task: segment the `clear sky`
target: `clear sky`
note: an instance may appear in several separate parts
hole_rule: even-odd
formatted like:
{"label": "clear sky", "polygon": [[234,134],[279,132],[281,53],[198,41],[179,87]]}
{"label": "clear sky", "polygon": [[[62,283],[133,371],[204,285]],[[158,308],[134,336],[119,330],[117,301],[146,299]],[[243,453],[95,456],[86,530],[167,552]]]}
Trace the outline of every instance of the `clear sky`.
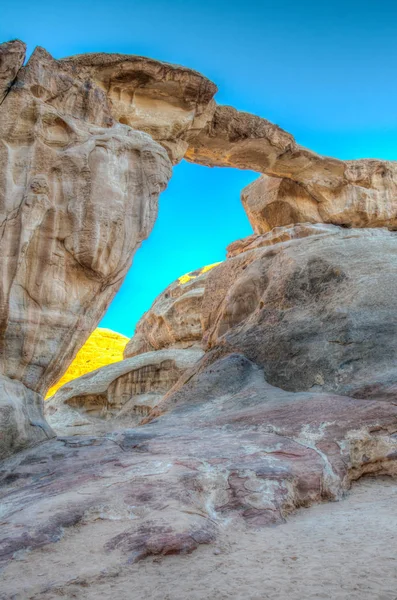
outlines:
{"label": "clear sky", "polygon": [[[371,157],[397,160],[397,0],[285,0],[281,1],[187,0],[69,0],[63,3],[52,0],[3,0],[1,7],[0,41],[19,38],[27,42],[29,54],[37,44],[43,46],[56,58],[90,51],[119,52],[143,55],[181,64],[198,70],[218,84],[217,101],[268,118],[293,134],[298,142],[320,153],[341,158]],[[131,270],[101,324],[131,336],[136,321],[168,283],[186,272],[225,258],[225,245],[252,232],[239,200],[240,190],[257,176],[253,173],[226,169],[210,169],[183,162],[175,168],[169,187],[161,196],[159,216],[152,234],[137,253]]]}

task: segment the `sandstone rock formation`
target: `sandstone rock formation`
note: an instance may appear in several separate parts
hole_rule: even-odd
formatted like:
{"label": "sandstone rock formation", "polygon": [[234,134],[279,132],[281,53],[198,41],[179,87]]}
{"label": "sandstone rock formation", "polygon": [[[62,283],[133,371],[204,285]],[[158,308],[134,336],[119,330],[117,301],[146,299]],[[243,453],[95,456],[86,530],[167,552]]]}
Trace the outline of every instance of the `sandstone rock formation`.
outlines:
{"label": "sandstone rock formation", "polygon": [[66,58],[60,61],[61,65],[86,80],[91,82],[106,94],[112,116],[116,120],[131,127],[148,133],[166,148],[173,163],[182,159],[188,147],[188,142],[184,139],[187,134],[194,135],[195,131],[200,131],[211,118],[215,109],[215,105],[212,99],[218,87],[199,73],[187,68],[162,62],[144,57],[128,55],[93,53]]}
{"label": "sandstone rock formation", "polygon": [[[64,575],[69,581],[75,579],[70,549],[79,548],[79,561],[90,567],[91,576],[111,577],[113,567],[135,561],[146,556],[191,551],[200,544],[215,542],[222,528],[244,522],[255,527],[282,522],[294,509],[321,500],[340,498],[353,481],[366,474],[397,474],[397,406],[389,402],[347,398],[328,394],[286,392],[266,384],[262,370],[241,355],[235,354],[213,362],[211,367],[195,375],[174,397],[173,408],[164,416],[146,426],[101,436],[68,437],[48,442],[5,461],[2,466],[0,494],[4,508],[2,516],[1,559],[5,565],[27,547],[26,564],[39,548],[48,547],[49,552],[59,550]],[[43,593],[54,593],[58,582],[54,577],[41,582]]]}
{"label": "sandstone rock formation", "polygon": [[329,188],[322,182],[320,187],[314,180],[308,184],[295,182],[291,179],[270,177],[263,175],[242,191],[242,202],[255,232],[259,234],[269,231],[274,227],[304,222],[315,223],[330,223],[347,227],[387,227],[393,230],[397,229],[396,183],[397,173],[396,164],[390,161],[364,160],[360,161],[346,161],[344,165],[345,170],[344,179],[335,189]]}
{"label": "sandstone rock formation", "polygon": [[185,275],[179,278],[169,286],[160,294],[151,307],[143,316],[138,323],[134,335],[125,348],[124,357],[128,358],[142,353],[165,348],[189,348],[193,346],[200,347],[203,334],[201,307],[207,273],[219,263],[215,263]]}
{"label": "sandstone rock formation", "polygon": [[[272,227],[305,221],[330,223],[352,227],[382,227],[397,228],[397,163],[393,161],[371,160],[366,159],[346,161],[321,156],[296,144],[292,136],[266,120],[247,113],[240,112],[230,107],[217,106],[212,120],[194,137],[189,137],[190,145],[185,157],[189,161],[210,166],[228,166],[253,170],[278,179],[269,182],[267,177],[262,177],[243,192],[244,202],[248,209],[248,214],[256,232],[261,233]],[[258,209],[264,212],[258,229]]]}
{"label": "sandstone rock formation", "polygon": [[[138,423],[144,415],[148,415],[150,411],[174,385],[185,371],[193,367],[202,356],[204,352],[197,348],[188,350],[161,350],[157,352],[150,352],[105,366],[67,383],[46,403],[45,413],[49,423],[58,434],[68,435],[89,433]],[[117,418],[120,421],[110,425],[102,421]]]}
{"label": "sandstone rock formation", "polygon": [[[150,554],[186,552],[217,539],[220,526],[241,521],[256,527],[281,522],[296,508],[326,499],[339,499],[355,479],[367,474],[397,475],[396,341],[397,245],[397,205],[397,165],[387,161],[342,161],[320,156],[297,145],[292,136],[264,119],[214,104],[215,85],[196,72],[140,57],[95,54],[56,61],[42,49],[36,49],[25,68],[21,41],[0,46],[0,374],[0,458],[51,437],[53,433],[43,418],[42,396],[64,371],[94,328],[120,285],[142,240],[149,234],[156,216],[158,196],[170,177],[171,164],[183,158],[202,164],[253,169],[264,175],[243,193],[243,201],[256,234],[229,246],[227,260],[208,272],[199,271],[171,284],[142,319],[122,361],[101,368],[63,386],[46,406],[50,421],[62,434],[90,432],[51,440],[3,460],[0,472],[0,496],[3,502],[0,559],[5,563],[65,538],[81,546],[88,563],[94,551],[99,569],[105,554],[109,565],[135,561]],[[45,581],[42,591],[52,594],[57,582]]]}
{"label": "sandstone rock formation", "polygon": [[125,347],[128,341],[127,337],[123,335],[106,328],[96,328],[79,351],[67,370],[61,378],[49,390],[47,394],[47,398],[53,396],[58,389],[67,383],[83,375],[99,368],[122,360]]}
{"label": "sandstone rock formation", "polygon": [[22,383],[4,376],[0,375],[0,459],[19,451],[30,445],[34,445],[44,440],[52,438],[55,435],[46,421],[43,414],[43,401],[42,396],[26,387]]}
{"label": "sandstone rock formation", "polygon": [[266,379],[273,385],[290,391],[319,390],[362,398],[392,399],[396,393],[397,321],[394,300],[397,293],[396,233],[381,229],[344,229],[330,225],[301,225],[293,227],[276,229],[267,234],[249,239],[230,246],[231,258],[218,266],[215,273],[208,275],[202,306],[204,337],[208,348],[216,348],[222,353],[239,352],[264,369]]}
{"label": "sandstone rock formation", "polygon": [[[171,173],[169,160],[163,148],[148,135],[114,122],[105,93],[70,67],[54,60],[44,49],[36,49],[26,66],[18,69],[23,59],[21,42],[15,42],[1,47],[2,90],[8,90],[0,107],[0,269],[3,277],[0,292],[0,372],[7,377],[21,382],[27,389],[42,395],[58,379],[97,324],[120,285],[130,265],[135,250],[150,232],[156,218],[158,195],[165,186]],[[37,439],[37,431],[26,426],[26,443]]]}
{"label": "sandstone rock formation", "polygon": [[26,47],[24,43],[18,40],[14,40],[6,43],[0,44],[0,104],[3,102],[13,83],[19,70],[22,66],[25,58]]}

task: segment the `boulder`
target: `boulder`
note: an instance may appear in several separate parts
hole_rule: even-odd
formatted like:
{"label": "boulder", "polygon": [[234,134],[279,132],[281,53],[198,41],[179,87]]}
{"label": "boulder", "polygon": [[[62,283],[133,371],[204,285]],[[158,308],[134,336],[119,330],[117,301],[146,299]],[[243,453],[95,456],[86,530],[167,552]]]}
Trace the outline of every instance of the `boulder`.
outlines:
{"label": "boulder", "polygon": [[276,227],[305,222],[314,223],[329,223],[347,227],[362,228],[387,227],[392,230],[397,229],[396,205],[397,181],[396,164],[391,161],[361,160],[361,161],[345,161],[344,179],[336,189],[329,188],[322,182],[298,183],[290,179],[271,177],[263,175],[244,189],[241,194],[242,202],[255,233],[262,234]]}
{"label": "boulder", "polygon": [[239,352],[264,369],[265,377],[273,385],[293,392],[315,390],[363,398],[395,399],[397,375],[397,318],[394,302],[397,292],[397,234],[384,229],[347,229],[329,225],[312,225],[308,224],[276,229],[261,236],[253,236],[229,247],[230,258],[218,266],[215,273],[208,274],[202,306],[205,348],[226,352]]}

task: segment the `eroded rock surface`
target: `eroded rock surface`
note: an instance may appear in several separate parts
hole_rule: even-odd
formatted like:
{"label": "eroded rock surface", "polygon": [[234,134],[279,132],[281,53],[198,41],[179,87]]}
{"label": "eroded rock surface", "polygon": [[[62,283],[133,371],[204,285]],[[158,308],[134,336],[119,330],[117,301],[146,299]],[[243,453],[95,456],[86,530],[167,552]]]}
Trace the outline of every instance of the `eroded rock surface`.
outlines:
{"label": "eroded rock surface", "polygon": [[215,105],[212,99],[217,89],[216,85],[199,73],[187,68],[139,56],[115,54],[92,53],[62,59],[61,64],[76,73],[85,80],[91,81],[106,94],[112,116],[118,121],[131,127],[148,133],[166,148],[173,162],[177,162],[182,159],[188,147],[188,142],[184,139],[188,132],[193,136],[196,131],[200,131],[211,118],[215,109]]}
{"label": "eroded rock surface", "polygon": [[[20,552],[29,547],[30,553],[66,538],[70,546],[80,548],[80,560],[95,567],[100,573],[105,562],[108,569],[146,556],[191,551],[200,544],[215,542],[220,528],[241,521],[255,527],[282,522],[293,509],[322,500],[340,498],[352,481],[365,474],[396,474],[397,428],[397,407],[389,402],[355,399],[326,394],[287,392],[270,386],[264,379],[262,370],[241,355],[234,354],[214,362],[192,377],[185,386],[168,398],[164,405],[167,414],[145,426],[96,437],[81,436],[61,438],[20,454],[3,463],[0,488],[3,507],[2,520],[1,559],[4,566],[14,557],[29,560]],[[58,581],[54,580],[41,583],[46,592],[55,589]]]}
{"label": "eroded rock surface", "polygon": [[56,436],[44,418],[42,397],[19,382],[0,375],[0,459],[6,457],[11,454],[22,450],[28,446],[36,444]]}
{"label": "eroded rock surface", "polygon": [[393,230],[397,229],[396,205],[397,189],[397,170],[396,163],[391,161],[362,160],[358,161],[345,161],[344,166],[344,174],[340,181],[330,185],[327,179],[327,169],[317,175],[309,182],[300,179],[300,175],[295,180],[264,175],[242,190],[242,202],[255,232],[259,234],[269,231],[274,227],[304,222],[315,223],[330,223],[347,227],[387,227]]}
{"label": "eroded rock surface", "polygon": [[221,352],[240,352],[263,368],[267,380],[272,384],[291,391],[317,390],[364,398],[395,399],[397,374],[395,367],[397,356],[397,318],[394,299],[397,293],[397,234],[384,229],[345,229],[329,225],[301,225],[293,227],[276,229],[269,233],[232,244],[229,250],[232,257],[217,267],[216,272],[208,275],[202,307],[206,346]]}
{"label": "eroded rock surface", "polygon": [[22,42],[18,40],[14,40],[6,43],[0,44],[0,105],[9,91],[14,81],[19,70],[22,66],[25,58],[26,49],[26,45]]}
{"label": "eroded rock surface", "polygon": [[189,137],[190,145],[185,157],[189,161],[210,166],[227,166],[257,171],[265,174],[243,192],[243,200],[256,233],[262,233],[274,227],[305,221],[330,223],[353,227],[388,227],[394,230],[397,226],[397,162],[391,161],[373,160],[369,159],[345,161],[319,155],[297,144],[292,136],[267,120],[226,106],[217,106],[213,117],[196,137]]}
{"label": "eroded rock surface", "polygon": [[101,89],[52,58],[44,49],[36,49],[26,66],[18,69],[23,61],[20,42],[1,46],[3,82],[7,91],[0,107],[0,261],[2,280],[0,288],[0,372],[7,377],[21,382],[29,390],[43,395],[63,372],[96,325],[114,296],[131,264],[134,251],[149,234],[156,218],[158,195],[166,185],[171,173],[170,162],[164,149],[148,135],[115,122],[112,116],[106,94]]}
{"label": "eroded rock surface", "polygon": [[[155,352],[150,352],[105,366],[71,381],[61,387],[45,405],[45,413],[49,423],[58,434],[67,435],[89,433],[108,430],[114,428],[136,424],[155,407],[186,371],[195,365],[202,356],[204,352],[197,348],[188,350],[162,350]],[[112,418],[118,421],[109,423]]]}
{"label": "eroded rock surface", "polygon": [[143,316],[137,324],[134,335],[128,343],[124,352],[124,357],[128,358],[146,352],[168,348],[189,348],[194,346],[201,347],[203,330],[201,310],[206,278],[210,270],[219,264],[217,263],[190,273],[177,279],[158,296],[149,310]]}

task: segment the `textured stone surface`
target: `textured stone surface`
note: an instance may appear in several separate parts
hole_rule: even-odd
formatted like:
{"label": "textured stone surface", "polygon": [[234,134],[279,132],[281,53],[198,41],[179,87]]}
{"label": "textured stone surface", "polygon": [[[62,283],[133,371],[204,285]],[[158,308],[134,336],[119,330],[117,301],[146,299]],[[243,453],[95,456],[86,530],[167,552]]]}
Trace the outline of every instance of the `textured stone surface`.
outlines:
{"label": "textured stone surface", "polygon": [[[138,423],[161,399],[174,385],[184,373],[196,364],[203,354],[202,350],[197,348],[188,350],[163,350],[147,353],[102,367],[65,384],[45,405],[45,413],[49,423],[58,434],[68,435],[86,433],[101,430],[105,430]],[[117,422],[105,422],[115,418]]]}
{"label": "textured stone surface", "polygon": [[384,229],[345,229],[328,225],[302,225],[297,227],[280,228],[262,236],[249,238],[244,249],[244,241],[232,245],[232,257],[217,267],[216,273],[208,275],[202,307],[206,344],[220,352],[238,351],[263,368],[268,382],[293,392],[314,389],[363,398],[395,399],[397,374],[395,366],[397,358],[397,315],[395,309],[395,299],[397,292],[397,234]]}
{"label": "textured stone surface", "polygon": [[26,45],[22,42],[18,40],[14,40],[6,43],[0,44],[0,104],[2,103],[10,88],[19,70],[22,66],[24,61],[26,49]]}
{"label": "textured stone surface", "polygon": [[[170,160],[186,159],[202,164],[252,169],[266,174],[245,193],[244,204],[258,235],[231,244],[228,260],[207,273],[171,285],[142,320],[128,353],[157,349],[92,372],[60,389],[46,408],[54,425],[74,434],[85,429],[93,433],[50,440],[2,461],[0,474],[1,522],[0,559],[4,565],[67,538],[73,547],[84,547],[81,560],[117,565],[147,556],[192,551],[200,544],[215,542],[220,527],[240,522],[256,527],[282,522],[294,509],[327,499],[339,499],[353,481],[367,474],[397,475],[396,340],[397,234],[383,229],[346,229],[331,224],[359,227],[396,227],[396,163],[381,161],[342,161],[320,156],[297,145],[292,136],[264,119],[213,104],[214,84],[190,70],[138,57],[91,55],[57,61],[38,48],[24,68],[21,43],[1,46],[0,105],[0,374],[0,452],[3,457],[54,435],[43,419],[41,395],[57,380],[98,322],[129,269],[134,251],[150,232],[156,216],[158,195],[170,176]],[[124,427],[130,415],[146,416],[139,427]],[[43,593],[53,594],[58,583],[43,580]],[[188,347],[200,342],[208,352]]]}
{"label": "textured stone surface", "polygon": [[334,235],[341,230],[334,225],[318,224],[302,223],[300,224],[274,228],[265,235],[258,235],[254,234],[245,238],[236,241],[230,244],[227,248],[227,257],[230,258],[249,251],[274,245],[281,242],[285,242],[310,236],[327,235]]}
{"label": "textured stone surface", "polygon": [[201,130],[212,117],[215,107],[212,98],[217,90],[216,85],[196,71],[177,65],[170,64],[144,57],[130,55],[94,53],[64,58],[60,63],[85,80],[91,81],[106,94],[112,116],[119,122],[148,133],[166,148],[173,162],[177,162],[182,159],[188,147],[188,143],[184,139],[188,132],[192,135]]}
{"label": "textured stone surface", "polygon": [[319,155],[297,144],[291,135],[266,120],[247,113],[240,112],[231,107],[217,106],[213,117],[197,136],[190,138],[190,146],[186,154],[187,160],[210,166],[228,166],[257,171],[269,176],[283,179],[287,181],[271,180],[264,176],[243,191],[243,199],[251,222],[258,233],[263,233],[272,227],[286,225],[302,221],[321,222],[357,227],[384,227],[397,228],[397,163],[393,161],[369,160],[344,161]]}
{"label": "textured stone surface", "polygon": [[103,328],[96,328],[79,351],[67,370],[61,378],[55,385],[50,388],[47,394],[47,398],[53,396],[58,389],[67,383],[83,375],[99,368],[122,360],[125,347],[128,341],[127,337],[109,329]]}
{"label": "textured stone surface", "polygon": [[[44,50],[37,48],[26,65],[15,74],[13,68],[6,69],[9,78],[16,76],[0,108],[0,270],[2,278],[0,289],[0,372],[9,378],[21,381],[27,388],[43,395],[65,370],[79,349],[97,324],[119,287],[131,264],[134,251],[149,234],[156,218],[158,196],[172,174],[166,151],[146,134],[114,122],[105,93],[90,82],[74,75],[73,69],[64,67]],[[20,44],[11,57],[19,56]]]}
{"label": "textured stone surface", "polygon": [[[234,354],[214,362],[195,376],[178,392],[169,397],[163,408],[168,413],[148,425],[102,436],[60,438],[15,456],[2,464],[0,491],[3,509],[0,557],[4,565],[14,557],[24,561],[22,550],[44,547],[64,539],[69,545],[71,554],[79,547],[80,562],[96,565],[99,574],[105,562],[108,568],[148,556],[191,551],[200,544],[214,542],[223,527],[244,522],[254,527],[282,522],[294,509],[322,500],[340,498],[351,482],[366,474],[396,474],[397,406],[388,402],[352,399],[335,395],[286,392],[266,384],[262,370],[240,355]],[[52,575],[50,580],[42,580],[43,591],[56,590],[57,580]]]}
{"label": "textured stone surface", "polygon": [[[313,176],[312,180],[295,183],[292,179],[270,177],[264,174],[242,191],[242,202],[255,232],[260,234],[270,231],[273,227],[305,222],[316,223],[329,223],[351,227],[387,227],[393,230],[397,229],[396,205],[397,189],[397,170],[396,163],[391,161],[362,160],[360,161],[346,161],[344,165],[344,174],[339,183],[328,185],[326,168]],[[297,182],[301,181],[298,175]]]}
{"label": "textured stone surface", "polygon": [[205,283],[208,272],[221,263],[215,263],[180,277],[169,286],[157,298],[149,310],[143,316],[138,323],[134,335],[125,348],[124,357],[128,358],[142,353],[165,348],[188,348],[194,346],[201,346],[203,331],[201,309]]}
{"label": "textured stone surface", "polygon": [[297,223],[318,223],[322,222],[319,212],[319,204],[302,186],[288,179],[270,177],[263,175],[243,190],[241,196],[243,205],[255,233],[260,234],[266,233],[275,227],[286,226]]}
{"label": "textured stone surface", "polygon": [[[130,265],[134,251],[149,233],[156,217],[158,193],[163,189],[170,174],[169,163],[164,151],[145,134],[120,125],[110,128],[106,99],[99,90],[86,90],[83,83],[68,76],[45,51],[37,49],[20,73],[0,109],[1,169],[7,175],[0,182],[0,199],[2,210],[2,233],[0,251],[1,270],[3,275],[0,326],[1,367],[4,373],[23,382],[28,387],[42,393],[54,382],[93,329],[117,290]],[[58,112],[62,107],[65,112],[63,119]]]}
{"label": "textured stone surface", "polygon": [[19,382],[0,375],[0,460],[5,458],[14,453],[22,450],[25,448],[51,438],[55,435],[46,421],[43,414],[43,406],[42,397]]}

